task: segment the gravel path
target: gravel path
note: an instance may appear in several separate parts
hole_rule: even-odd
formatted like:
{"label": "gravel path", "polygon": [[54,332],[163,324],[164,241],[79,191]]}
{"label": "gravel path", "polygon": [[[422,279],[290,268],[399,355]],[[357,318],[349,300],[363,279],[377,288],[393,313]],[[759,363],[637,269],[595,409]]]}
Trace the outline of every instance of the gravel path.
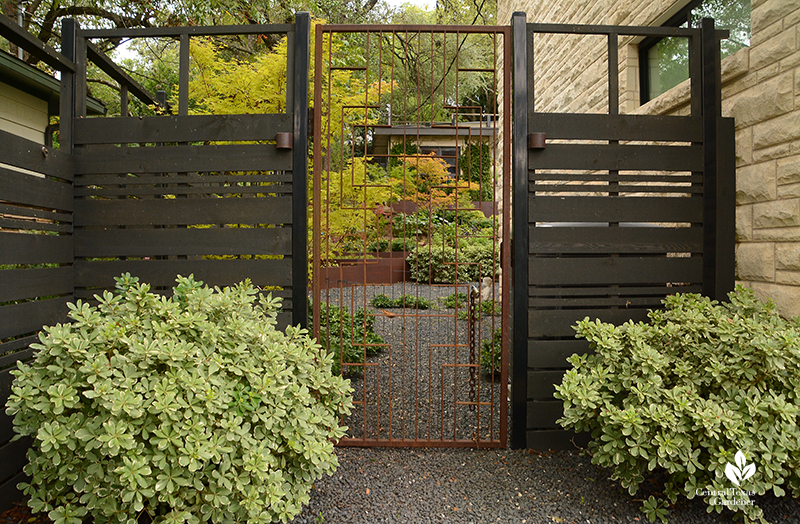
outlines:
{"label": "gravel path", "polygon": [[[591,464],[590,459],[576,451],[539,454],[524,450],[344,448],[337,448],[340,466],[336,473],[317,482],[310,503],[291,524],[396,524],[459,523],[592,524],[647,523],[647,518],[640,512],[641,498],[651,495],[652,483],[633,498],[608,478],[609,473]],[[670,511],[669,522],[673,524],[716,524],[733,522],[731,513],[708,515],[702,500],[680,500]],[[772,524],[800,524],[800,500],[767,496],[758,502]]]}
{"label": "gravel path", "polygon": [[[475,326],[474,360],[470,356],[469,322],[465,319],[457,319],[456,310],[444,308],[440,299],[458,292],[467,293],[470,286],[431,286],[408,283],[382,286],[358,286],[333,290],[327,300],[330,304],[345,305],[352,311],[358,308],[365,308],[375,315],[374,331],[382,337],[387,346],[378,354],[367,358],[367,370],[360,376],[352,376],[354,407],[352,413],[344,422],[350,429],[348,436],[359,439],[384,439],[467,440],[498,441],[500,436],[500,403],[506,396],[506,388],[501,387],[498,374],[493,377],[468,366],[479,362],[481,342],[491,338],[493,330],[500,328],[500,316],[481,316]],[[404,294],[425,299],[437,306],[430,309],[377,309],[370,306],[371,299],[380,292],[395,300]]]}
{"label": "gravel path", "polygon": [[[525,450],[451,449],[337,448],[340,466],[336,473],[317,482],[309,504],[291,524],[393,524],[460,523],[587,524],[648,523],[640,508],[642,499],[658,493],[658,485],[653,481],[646,482],[635,498],[609,479],[610,473],[591,464],[590,458],[577,450],[539,454]],[[353,437],[397,437],[440,438],[443,419],[447,421],[444,437],[472,438],[480,425],[484,439],[498,429],[498,417],[487,419],[488,408],[480,417],[461,406],[454,409],[453,400],[467,400],[468,388],[453,387],[455,375],[432,371],[449,362],[465,363],[468,352],[461,348],[457,358],[451,349],[428,350],[438,344],[465,344],[467,322],[440,317],[394,318],[376,315],[375,331],[391,346],[368,361],[371,365],[364,378],[352,378],[355,400],[363,401],[346,421]],[[405,285],[357,287],[332,292],[330,302],[354,308],[365,306],[376,293],[384,293],[394,298],[406,293],[434,300],[455,293],[455,288]],[[708,514],[703,500],[681,500],[670,511],[670,524],[716,524],[733,522],[732,513]],[[800,524],[800,500],[764,496],[758,502],[772,524]],[[483,379],[478,390],[482,401],[491,403],[499,414],[500,388],[491,388],[492,381]],[[481,340],[489,337],[499,317],[484,317],[479,333]],[[418,368],[423,371],[416,391],[410,379]],[[410,352],[412,340],[424,349],[421,358]],[[434,392],[432,403],[419,396],[420,389],[426,396],[429,385]],[[416,419],[422,421],[415,427],[403,422]],[[465,384],[463,371],[457,383]],[[445,310],[426,313],[453,313]]]}

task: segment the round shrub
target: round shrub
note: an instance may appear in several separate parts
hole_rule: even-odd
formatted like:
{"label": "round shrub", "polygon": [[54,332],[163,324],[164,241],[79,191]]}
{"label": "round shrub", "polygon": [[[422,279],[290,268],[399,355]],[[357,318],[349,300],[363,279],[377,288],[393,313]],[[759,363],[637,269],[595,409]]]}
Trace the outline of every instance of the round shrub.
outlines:
{"label": "round shrub", "polygon": [[755,496],[771,491],[777,496],[800,496],[800,320],[787,321],[776,314],[773,305],[759,302],[751,291],[741,287],[729,295],[730,303],[719,303],[695,294],[672,295],[665,300],[665,309],[649,312],[650,323],[626,323],[617,327],[587,318],[577,324],[577,333],[590,342],[595,354],[570,356],[571,368],[557,387],[556,397],[563,399],[564,415],[558,422],[567,429],[592,432],[589,448],[594,464],[613,469],[613,478],[635,495],[648,472],[658,470],[667,478],[662,491],[667,501],[650,496],[642,507],[651,522],[658,518],[666,523],[666,501],[675,503],[679,497],[703,497],[709,512],[735,511],[748,522],[765,522]]}
{"label": "round shrub", "polygon": [[97,524],[109,522],[132,523],[145,510],[159,522],[191,524],[237,522],[265,523],[292,519],[308,501],[312,483],[338,466],[332,443],[345,433],[338,421],[351,407],[349,382],[330,373],[332,357],[324,354],[303,329],[288,327],[284,333],[275,329],[278,299],[262,296],[248,281],[232,287],[212,290],[190,277],[179,277],[172,298],[152,294],[149,286],[126,274],[116,280],[118,293],[104,292],[96,307],[80,301],[70,307],[71,323],[44,328],[33,363],[19,365],[7,408],[18,434],[34,438],[25,471],[32,479],[22,486],[34,511],[46,511],[55,524],[79,524],[88,516]]}

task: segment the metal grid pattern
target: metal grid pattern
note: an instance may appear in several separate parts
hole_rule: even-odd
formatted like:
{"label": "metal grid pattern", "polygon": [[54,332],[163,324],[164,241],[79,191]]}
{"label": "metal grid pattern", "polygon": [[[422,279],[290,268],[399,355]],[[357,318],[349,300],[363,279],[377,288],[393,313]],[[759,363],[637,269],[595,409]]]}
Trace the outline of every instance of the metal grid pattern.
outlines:
{"label": "metal grid pattern", "polygon": [[[325,26],[315,28],[313,244],[313,329],[354,387],[354,411],[345,422],[351,429],[340,444],[358,446],[505,446],[507,429],[507,369],[510,272],[509,214],[510,184],[506,178],[511,147],[500,140],[510,135],[510,97],[498,90],[510,86],[510,74],[501,64],[509,64],[509,28],[470,26]],[[469,255],[480,248],[490,254],[479,260]],[[485,96],[470,96],[474,87]]]}

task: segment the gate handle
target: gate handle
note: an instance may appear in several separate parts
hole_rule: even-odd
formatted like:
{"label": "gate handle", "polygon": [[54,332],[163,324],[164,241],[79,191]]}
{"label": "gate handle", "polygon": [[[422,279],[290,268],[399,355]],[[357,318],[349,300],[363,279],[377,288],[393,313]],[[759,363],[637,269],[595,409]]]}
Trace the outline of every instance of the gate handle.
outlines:
{"label": "gate handle", "polygon": [[545,149],[546,145],[546,137],[545,133],[537,132],[539,133],[532,133],[528,135],[528,149],[536,149],[538,150]]}

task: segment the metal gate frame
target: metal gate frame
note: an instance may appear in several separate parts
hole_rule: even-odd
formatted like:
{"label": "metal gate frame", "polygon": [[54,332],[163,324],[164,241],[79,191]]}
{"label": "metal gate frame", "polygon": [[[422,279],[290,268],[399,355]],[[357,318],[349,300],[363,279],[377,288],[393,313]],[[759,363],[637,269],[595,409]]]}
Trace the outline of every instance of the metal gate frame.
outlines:
{"label": "metal gate frame", "polygon": [[[343,438],[338,445],[361,446],[413,447],[506,447],[508,407],[507,390],[510,323],[511,257],[511,244],[510,240],[511,224],[510,204],[511,200],[511,109],[511,73],[509,67],[511,60],[511,26],[362,25],[317,25],[315,38],[314,139],[313,250],[313,275],[312,281],[313,313],[312,322],[315,335],[319,341],[320,329],[321,281],[319,277],[321,268],[321,210],[316,203],[321,202],[321,184],[322,118],[324,112],[322,103],[323,51],[323,36],[339,33],[438,33],[459,35],[486,34],[502,37],[502,84],[504,92],[499,110],[502,115],[502,144],[498,156],[502,156],[502,170],[500,175],[503,181],[501,200],[502,206],[500,253],[501,265],[502,348],[499,390],[499,435],[489,440],[444,438],[444,428],[439,439],[420,439],[415,432],[414,438],[405,438],[405,425],[401,438],[393,438],[390,429],[388,438],[366,438],[366,414],[364,438]],[[361,402],[366,413],[366,398]],[[497,406],[492,406],[492,417]]]}

